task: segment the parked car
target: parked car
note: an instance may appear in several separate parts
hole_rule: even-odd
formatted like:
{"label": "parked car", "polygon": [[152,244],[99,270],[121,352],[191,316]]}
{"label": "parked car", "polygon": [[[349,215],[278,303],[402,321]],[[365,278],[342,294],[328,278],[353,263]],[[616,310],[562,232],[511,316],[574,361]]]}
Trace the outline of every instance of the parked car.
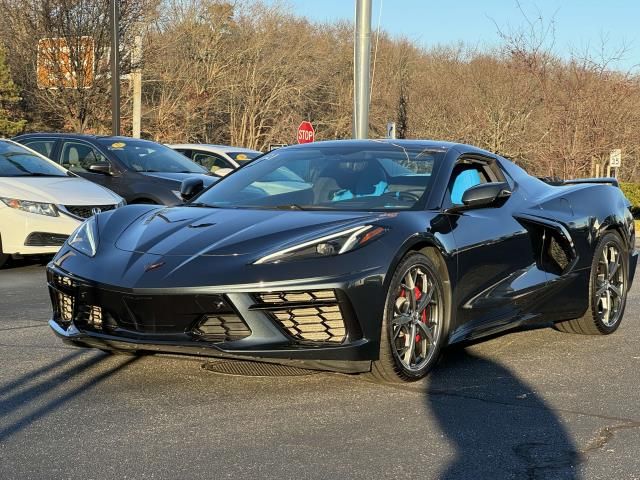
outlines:
{"label": "parked car", "polygon": [[612,178],[567,182],[557,186],[546,184],[500,156],[466,145],[427,141],[348,140],[297,145],[269,153],[203,191],[199,181],[185,180],[182,193],[193,201],[177,207],[132,206],[89,219],[47,267],[53,310],[50,327],[67,342],[104,349],[176,352],[292,364],[345,372],[370,372],[383,381],[410,381],[422,378],[434,367],[445,345],[476,339],[517,327],[554,323],[562,331],[598,335],[612,334],[621,323],[638,259],[630,205]]}
{"label": "parked car", "polygon": [[124,200],[114,193],[79,177],[32,150],[10,140],[0,140],[0,268],[13,255],[53,254],[62,246],[67,238],[85,219],[98,212],[112,210],[124,204]]}
{"label": "parked car", "polygon": [[215,175],[221,177],[226,175],[235,169],[263,154],[262,152],[245,148],[221,145],[203,144],[177,144],[168,146],[181,153],[202,166]]}
{"label": "parked car", "polygon": [[122,137],[69,134],[38,133],[21,135],[13,139],[48,157],[79,176],[106,187],[124,197],[129,204],[139,203],[173,205],[181,202],[179,191],[181,182],[186,178],[196,176],[201,177],[206,186],[217,180],[204,168],[165,146],[151,141]]}

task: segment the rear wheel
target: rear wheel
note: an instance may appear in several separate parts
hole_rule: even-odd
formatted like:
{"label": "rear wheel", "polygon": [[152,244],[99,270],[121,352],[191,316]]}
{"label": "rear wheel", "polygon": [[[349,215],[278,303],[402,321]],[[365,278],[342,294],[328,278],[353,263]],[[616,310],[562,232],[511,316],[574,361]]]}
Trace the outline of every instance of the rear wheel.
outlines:
{"label": "rear wheel", "polygon": [[599,242],[595,250],[591,268],[589,295],[589,307],[584,315],[580,318],[562,322],[556,324],[556,329],[566,333],[571,333],[597,335],[604,335],[612,333],[620,326],[626,303],[628,283],[628,260],[622,240],[616,232],[606,233]]}
{"label": "rear wheel", "polygon": [[372,363],[372,374],[376,379],[387,382],[414,381],[423,378],[438,361],[445,336],[445,304],[444,285],[437,272],[437,267],[429,257],[419,253],[410,253],[400,264],[393,275],[387,294],[381,336],[379,360]]}

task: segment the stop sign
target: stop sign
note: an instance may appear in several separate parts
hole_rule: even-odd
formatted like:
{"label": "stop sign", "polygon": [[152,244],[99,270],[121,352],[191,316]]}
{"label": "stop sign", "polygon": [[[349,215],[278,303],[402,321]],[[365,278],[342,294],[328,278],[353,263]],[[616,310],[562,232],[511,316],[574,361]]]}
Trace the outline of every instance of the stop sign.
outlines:
{"label": "stop sign", "polygon": [[303,121],[298,127],[297,136],[298,143],[300,144],[313,142],[315,137],[315,131],[311,123],[307,121]]}

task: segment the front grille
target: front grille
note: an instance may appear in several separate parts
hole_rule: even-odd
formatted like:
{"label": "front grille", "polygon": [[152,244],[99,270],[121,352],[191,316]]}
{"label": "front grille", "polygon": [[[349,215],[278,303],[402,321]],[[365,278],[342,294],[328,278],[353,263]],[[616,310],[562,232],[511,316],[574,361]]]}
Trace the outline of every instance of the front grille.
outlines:
{"label": "front grille", "polygon": [[69,277],[49,269],[48,277],[55,321],[65,328],[69,326],[72,321],[79,330],[92,331],[113,335],[136,336],[142,338],[153,338],[167,340],[198,340],[210,342],[220,342],[237,340],[251,335],[251,330],[222,295],[212,294],[139,295],[97,288],[82,282],[78,283]]}
{"label": "front grille", "polygon": [[70,324],[73,318],[74,306],[74,298],[71,296],[62,292],[58,292],[54,302],[54,310],[56,311],[58,322],[62,325],[66,326]]}
{"label": "front grille", "polygon": [[215,315],[213,316],[206,316],[194,329],[194,333],[204,340],[212,342],[224,342],[238,340],[247,337],[251,335],[251,331],[244,321],[236,315]]}
{"label": "front grille", "polygon": [[71,215],[79,218],[86,219],[94,215],[93,210],[98,208],[98,213],[115,209],[117,205],[86,205],[78,206],[68,205],[64,205],[64,210]]}
{"label": "front grille", "polygon": [[266,311],[270,318],[296,340],[315,342],[341,343],[346,339],[347,333],[340,303],[333,290],[317,290],[315,291],[291,292],[269,292],[258,294],[257,299],[260,303],[252,308]]}
{"label": "front grille", "polygon": [[67,239],[68,235],[52,233],[42,232],[33,232],[26,238],[25,242],[25,246],[36,246],[40,247],[53,246],[62,246]]}

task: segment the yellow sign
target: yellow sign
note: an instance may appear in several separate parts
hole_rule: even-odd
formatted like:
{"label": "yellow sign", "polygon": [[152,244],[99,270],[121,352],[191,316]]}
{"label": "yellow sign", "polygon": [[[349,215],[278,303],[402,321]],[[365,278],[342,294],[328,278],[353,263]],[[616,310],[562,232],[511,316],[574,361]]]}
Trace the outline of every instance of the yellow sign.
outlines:
{"label": "yellow sign", "polygon": [[125,143],[121,142],[116,142],[112,144],[111,147],[117,149],[123,148],[127,145]]}

